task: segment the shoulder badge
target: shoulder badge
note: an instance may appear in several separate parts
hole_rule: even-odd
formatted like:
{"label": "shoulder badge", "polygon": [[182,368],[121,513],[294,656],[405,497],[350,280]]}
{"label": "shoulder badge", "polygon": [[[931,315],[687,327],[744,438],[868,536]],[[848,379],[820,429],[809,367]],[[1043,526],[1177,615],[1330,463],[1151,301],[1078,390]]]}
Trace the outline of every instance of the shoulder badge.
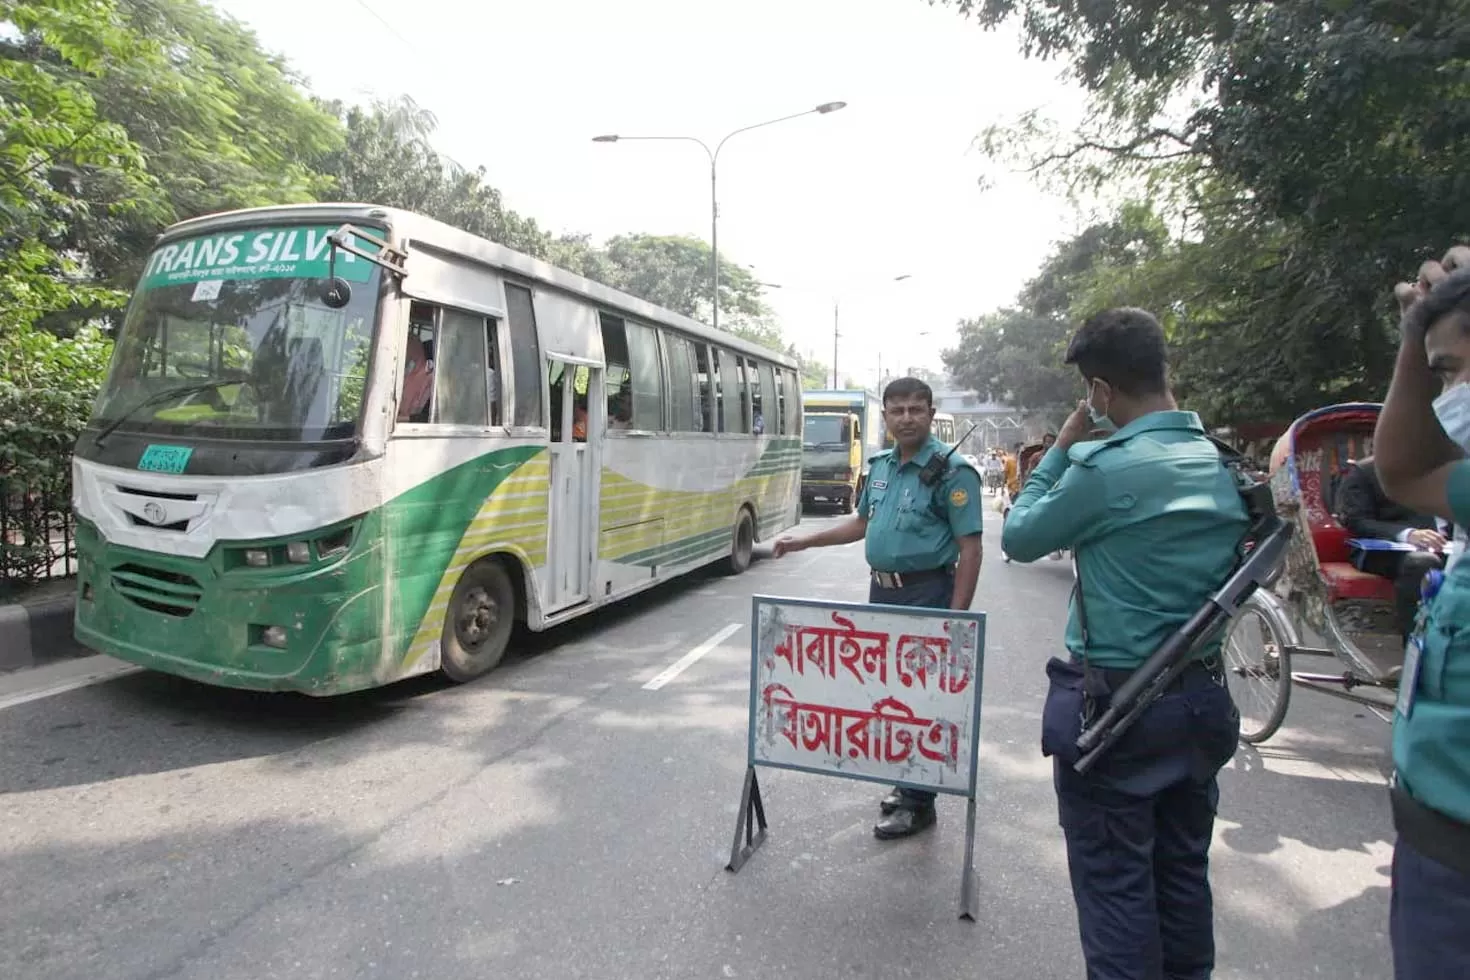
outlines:
{"label": "shoulder badge", "polygon": [[967,491],[961,488],[956,488],[949,494],[949,499],[952,506],[958,508],[965,506],[969,499]]}

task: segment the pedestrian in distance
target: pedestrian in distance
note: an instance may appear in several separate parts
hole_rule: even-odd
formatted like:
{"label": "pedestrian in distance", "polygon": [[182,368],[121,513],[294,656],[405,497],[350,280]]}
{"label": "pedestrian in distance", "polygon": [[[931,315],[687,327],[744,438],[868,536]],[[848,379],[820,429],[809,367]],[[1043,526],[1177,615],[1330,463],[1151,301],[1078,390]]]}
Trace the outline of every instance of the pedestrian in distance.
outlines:
{"label": "pedestrian in distance", "polygon": [[[869,603],[968,611],[974,596],[982,559],[982,510],[980,478],[976,470],[952,457],[931,483],[924,475],[926,466],[949,448],[931,432],[935,412],[931,387],[918,378],[907,377],[891,381],[883,391],[883,420],[896,445],[871,457],[871,470],[854,515],[840,524],[805,537],[783,536],[773,544],[774,558],[802,550],[864,541],[869,578]],[[880,804],[880,818],[873,830],[878,839],[905,838],[935,824],[935,793],[895,786]]]}
{"label": "pedestrian in distance", "polygon": [[[1390,931],[1396,980],[1463,980],[1470,977],[1470,776],[1470,594],[1470,564],[1458,562],[1447,573],[1440,588],[1422,608],[1406,653],[1393,722],[1391,803],[1397,833],[1391,873]],[[1450,394],[1458,385],[1470,348],[1470,248],[1458,246],[1440,262],[1425,263],[1416,282],[1400,284],[1395,291],[1401,307],[1401,343],[1391,384],[1373,437],[1378,475],[1387,496],[1414,512],[1433,515],[1460,526],[1470,526],[1470,462],[1452,430],[1460,429]]]}
{"label": "pedestrian in distance", "polygon": [[[1077,367],[1088,390],[1017,498],[1003,530],[1003,550],[1014,559],[1028,563],[1063,548],[1073,550],[1076,580],[1065,633],[1066,656],[1048,662],[1049,689],[1043,712],[1042,751],[1053,758],[1055,786],[1088,980],[1208,980],[1214,968],[1215,951],[1208,855],[1218,800],[1217,773],[1234,753],[1240,727],[1219,660],[1220,638],[1212,641],[1085,776],[1075,771],[1081,730],[1108,707],[1110,694],[1221,587],[1238,565],[1249,518],[1237,484],[1195,412],[1180,411],[1167,385],[1165,335],[1154,316],[1127,308],[1104,311],[1085,322],[1071,340],[1064,362]],[[1086,440],[1098,428],[1106,437]]]}

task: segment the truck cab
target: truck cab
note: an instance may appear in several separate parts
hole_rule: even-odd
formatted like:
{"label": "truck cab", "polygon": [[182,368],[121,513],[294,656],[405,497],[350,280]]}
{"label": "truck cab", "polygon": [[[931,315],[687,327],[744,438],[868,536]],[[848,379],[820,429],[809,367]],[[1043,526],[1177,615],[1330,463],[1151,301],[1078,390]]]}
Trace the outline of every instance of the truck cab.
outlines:
{"label": "truck cab", "polygon": [[801,480],[801,498],[804,506],[819,503],[838,504],[843,514],[852,513],[861,490],[861,479],[864,463],[861,419],[855,414],[831,409],[808,410],[804,417]]}

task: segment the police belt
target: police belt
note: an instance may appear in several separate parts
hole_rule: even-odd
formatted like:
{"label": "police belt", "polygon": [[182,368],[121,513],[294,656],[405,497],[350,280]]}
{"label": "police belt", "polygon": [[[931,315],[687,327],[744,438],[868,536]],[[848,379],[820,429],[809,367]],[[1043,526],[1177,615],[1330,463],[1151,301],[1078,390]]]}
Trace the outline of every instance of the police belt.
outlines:
{"label": "police belt", "polygon": [[890,589],[897,589],[947,576],[952,576],[956,570],[954,564],[927,570],[899,572],[885,572],[871,569],[872,581],[881,588]]}
{"label": "police belt", "polygon": [[[1202,670],[1218,682],[1224,680],[1222,665],[1218,657],[1212,656],[1201,660],[1191,661],[1175,678],[1166,690],[1173,691],[1177,690],[1194,674]],[[1101,680],[1109,693],[1118,690],[1134,672],[1134,668],[1103,668],[1084,664],[1082,660],[1074,657],[1072,662],[1082,667],[1094,677]]]}
{"label": "police belt", "polygon": [[1413,798],[1400,784],[1396,776],[1390,790],[1395,829],[1403,840],[1422,855],[1470,878],[1470,825],[1462,822],[1428,806]]}

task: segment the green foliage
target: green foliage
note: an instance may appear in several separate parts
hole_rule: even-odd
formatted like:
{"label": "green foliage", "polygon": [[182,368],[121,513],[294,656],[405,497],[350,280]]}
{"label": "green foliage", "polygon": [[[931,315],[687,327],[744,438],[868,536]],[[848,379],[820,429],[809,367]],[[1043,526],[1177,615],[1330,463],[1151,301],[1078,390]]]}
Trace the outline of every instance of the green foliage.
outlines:
{"label": "green foliage", "polygon": [[83,328],[73,338],[65,339],[28,327],[0,332],[0,500],[8,513],[7,534],[0,537],[0,590],[8,583],[22,583],[46,576],[60,555],[61,542],[52,532],[70,508],[71,450],[89,415],[111,355],[112,343],[94,327]]}
{"label": "green foliage", "polygon": [[7,330],[22,330],[46,317],[65,311],[115,304],[120,296],[93,279],[89,256],[72,249],[72,229],[80,220],[118,221],[156,201],[159,185],[145,169],[143,153],[124,128],[104,115],[94,99],[94,89],[115,63],[156,58],[156,45],[127,31],[116,5],[106,0],[0,0],[0,24],[10,24],[15,33],[0,38],[0,324]]}
{"label": "green foliage", "polygon": [[552,238],[533,221],[505,208],[501,193],[487,183],[484,167],[469,171],[439,155],[429,141],[438,124],[434,116],[406,96],[394,102],[380,101],[369,107],[345,107],[335,102],[327,107],[339,116],[346,135],[340,147],[325,156],[321,165],[333,182],[336,199],[373,203],[418,212],[474,234],[539,257],[548,257]]}
{"label": "green foliage", "polygon": [[1167,201],[1177,226],[1167,248],[1096,277],[1094,299],[1149,306],[1167,317],[1178,352],[1176,374],[1182,391],[1220,422],[1286,418],[1338,397],[1382,398],[1393,357],[1391,284],[1470,231],[1470,177],[1462,166],[1470,143],[1470,0],[1412,4],[1372,0],[1128,0],[1105,4],[1068,0],[956,0],[954,5],[987,26],[1015,20],[1028,55],[1067,58],[1074,76],[1094,98],[1091,116],[1079,133],[1054,131],[1032,113],[1013,127],[986,133],[987,149],[1075,189],[1144,183],[1156,204]]}
{"label": "green foliage", "polygon": [[1065,417],[1081,393],[1076,370],[1063,364],[1066,348],[1076,324],[1091,314],[1118,302],[1116,293],[1137,288],[1137,268],[1161,255],[1169,238],[1161,221],[1148,207],[1129,203],[1111,221],[1095,224],[1057,247],[1033,279],[1024,285],[1014,306],[960,324],[960,345],[944,354],[945,364],[958,382],[991,400],[1007,402],[1025,411],[1042,413],[1055,420]]}

